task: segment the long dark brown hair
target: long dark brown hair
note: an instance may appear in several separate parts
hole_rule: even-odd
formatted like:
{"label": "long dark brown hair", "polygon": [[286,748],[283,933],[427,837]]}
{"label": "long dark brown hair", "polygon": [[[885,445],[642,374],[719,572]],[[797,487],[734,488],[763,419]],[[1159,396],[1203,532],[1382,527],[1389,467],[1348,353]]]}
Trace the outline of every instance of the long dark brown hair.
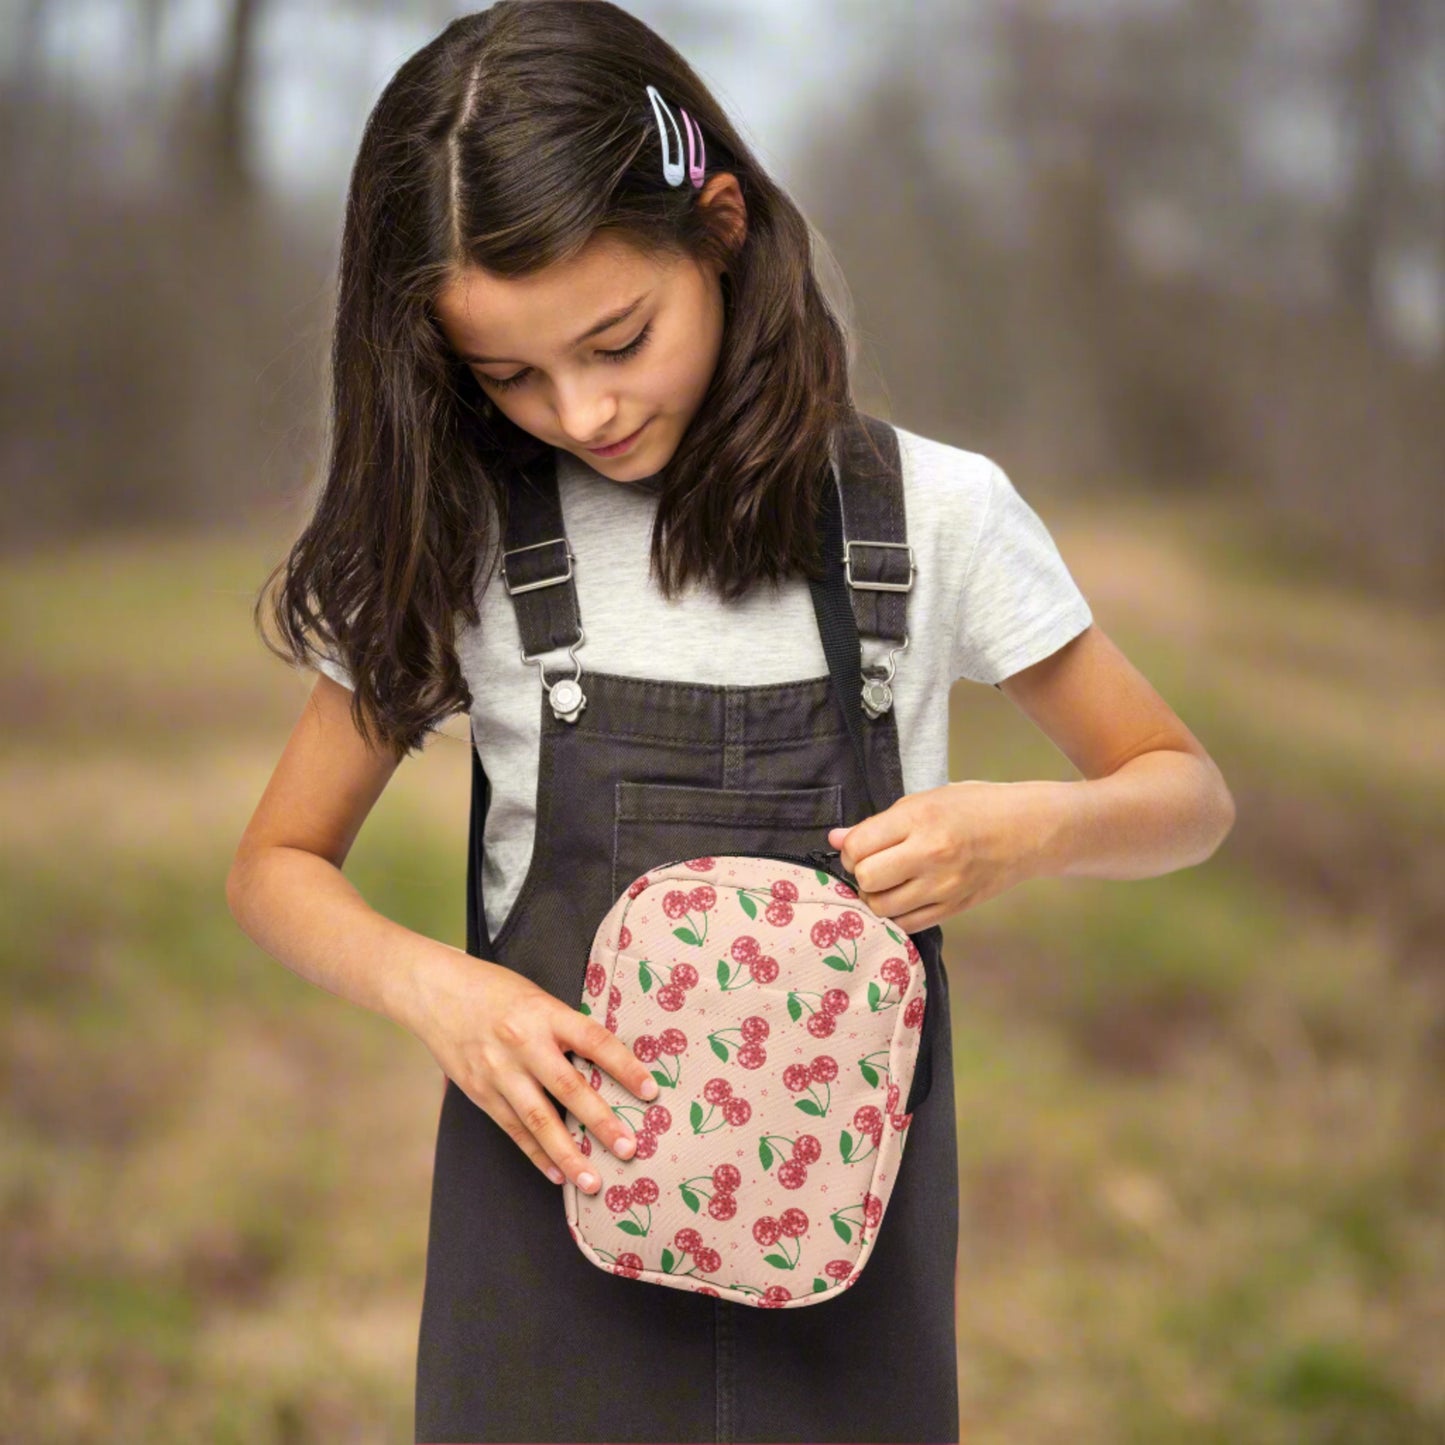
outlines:
{"label": "long dark brown hair", "polygon": [[[455,648],[458,627],[479,622],[477,579],[489,579],[505,522],[509,477],[549,448],[486,405],[480,384],[444,340],[432,298],[462,266],[511,279],[572,258],[601,229],[654,254],[720,260],[728,299],[721,353],[704,400],[664,472],[651,548],[653,574],[668,597],[696,578],[733,600],[761,579],[821,575],[813,522],[835,428],[851,411],[846,332],[814,277],[812,232],[798,208],[769,177],[683,57],[643,23],[607,0],[500,0],[485,11],[458,19],[404,63],[384,89],[368,120],[350,180],[341,249],[331,366],[330,446],[325,482],[306,528],[263,585],[254,618],[274,621],[280,641],[266,644],[295,665],[326,655],[344,664],[354,685],[353,716],[364,735],[403,756],[449,715],[472,704]],[[694,188],[667,184],[648,84],[701,124],[709,174],[735,174],[748,212],[745,241],[735,247],[720,207],[698,205]]]}

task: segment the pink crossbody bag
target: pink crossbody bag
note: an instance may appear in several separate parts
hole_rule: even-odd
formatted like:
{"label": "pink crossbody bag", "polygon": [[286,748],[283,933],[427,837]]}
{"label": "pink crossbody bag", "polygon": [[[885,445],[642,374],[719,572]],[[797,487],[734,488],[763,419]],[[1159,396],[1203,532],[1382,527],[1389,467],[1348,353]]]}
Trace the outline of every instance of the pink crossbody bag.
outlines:
{"label": "pink crossbody bag", "polygon": [[594,1195],[563,1185],[569,1231],[582,1252],[598,1266],[626,1277],[775,1308],[827,1301],[854,1283],[871,1253],[902,1161],[911,1114],[904,1112],[919,1055],[928,988],[921,956],[910,937],[866,906],[840,874],[780,855],[729,855],[668,862],[634,881],[602,920],[593,942],[581,1004],[650,1064],[661,1095],[648,1105],[592,1065],[589,1081],[638,1135],[636,1155],[625,1161],[598,1147],[570,1110],[566,1125],[603,1180]]}

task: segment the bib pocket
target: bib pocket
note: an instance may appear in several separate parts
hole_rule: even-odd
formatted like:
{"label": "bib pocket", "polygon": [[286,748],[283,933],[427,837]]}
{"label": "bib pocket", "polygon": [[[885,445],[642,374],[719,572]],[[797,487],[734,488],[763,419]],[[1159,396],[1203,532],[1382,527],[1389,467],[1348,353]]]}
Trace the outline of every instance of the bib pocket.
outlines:
{"label": "bib pocket", "polygon": [[802,853],[828,848],[827,831],[844,823],[842,785],[794,789],[728,789],[619,780],[616,784],[611,885],[613,898],[651,867],[680,858],[777,852]]}

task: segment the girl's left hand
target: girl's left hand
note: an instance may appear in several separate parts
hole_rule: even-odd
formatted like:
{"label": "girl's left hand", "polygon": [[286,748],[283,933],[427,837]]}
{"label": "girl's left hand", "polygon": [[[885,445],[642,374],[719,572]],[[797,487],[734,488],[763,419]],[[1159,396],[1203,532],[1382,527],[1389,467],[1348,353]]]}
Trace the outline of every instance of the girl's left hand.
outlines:
{"label": "girl's left hand", "polygon": [[917,932],[967,908],[974,907],[1039,873],[1043,847],[1058,805],[1055,782],[1001,782],[970,780],[903,796],[890,807],[851,826],[829,830],[829,846],[840,850],[843,864],[856,879],[862,900],[878,914],[892,918],[907,932]]}

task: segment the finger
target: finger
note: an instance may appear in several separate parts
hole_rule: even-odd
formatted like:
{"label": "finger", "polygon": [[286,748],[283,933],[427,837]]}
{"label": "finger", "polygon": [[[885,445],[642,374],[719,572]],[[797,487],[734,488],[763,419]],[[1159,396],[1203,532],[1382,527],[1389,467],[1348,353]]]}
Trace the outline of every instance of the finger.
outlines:
{"label": "finger", "polygon": [[[581,1190],[591,1193],[599,1187],[598,1171],[581,1152],[536,1078],[530,1074],[519,1073],[508,1077],[504,1086],[506,1099],[535,1146]],[[569,1072],[577,1072],[569,1066]]]}
{"label": "finger", "polygon": [[840,856],[845,868],[856,876],[858,864],[864,859],[905,839],[908,831],[905,817],[894,806],[882,812],[868,817],[851,826],[840,848]]}
{"label": "finger", "polygon": [[565,1022],[569,1026],[564,1036],[559,1031],[559,1042],[596,1064],[637,1097],[650,1101],[656,1098],[659,1087],[650,1070],[616,1034],[595,1019],[575,1011]]}
{"label": "finger", "polygon": [[564,1182],[565,1172],[561,1165],[550,1157],[507,1099],[499,1092],[485,1110],[523,1152],[553,1183],[560,1184]]}
{"label": "finger", "polygon": [[906,846],[906,836],[891,844],[869,854],[852,871],[860,889],[875,897],[897,891],[913,882],[917,871],[917,861]]}
{"label": "finger", "polygon": [[[560,1103],[607,1148],[619,1158],[630,1158],[635,1153],[636,1139],[630,1127],[603,1099],[590,1082],[559,1049],[554,1048],[536,1075]],[[564,1122],[563,1128],[570,1145],[575,1146]]]}

